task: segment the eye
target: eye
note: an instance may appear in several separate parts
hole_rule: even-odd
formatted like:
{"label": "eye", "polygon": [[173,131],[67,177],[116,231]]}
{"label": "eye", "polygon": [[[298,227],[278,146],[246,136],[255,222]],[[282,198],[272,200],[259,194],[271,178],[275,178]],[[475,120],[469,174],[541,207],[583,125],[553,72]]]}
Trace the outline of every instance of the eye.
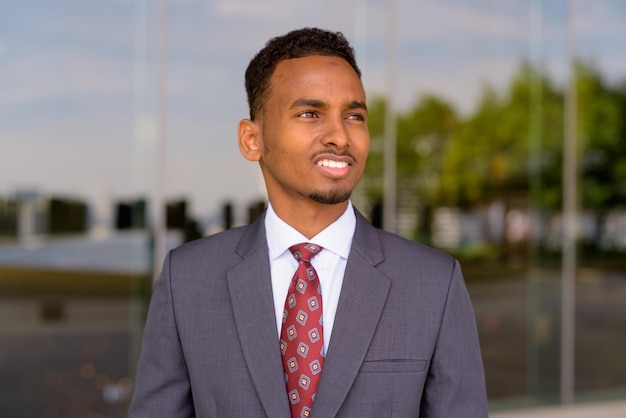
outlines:
{"label": "eye", "polygon": [[317,113],[313,111],[305,111],[298,114],[298,117],[307,118],[313,118],[317,117]]}
{"label": "eye", "polygon": [[352,114],[348,114],[346,117],[346,119],[351,120],[361,121],[365,121],[366,118],[364,114],[358,113],[354,113]]}

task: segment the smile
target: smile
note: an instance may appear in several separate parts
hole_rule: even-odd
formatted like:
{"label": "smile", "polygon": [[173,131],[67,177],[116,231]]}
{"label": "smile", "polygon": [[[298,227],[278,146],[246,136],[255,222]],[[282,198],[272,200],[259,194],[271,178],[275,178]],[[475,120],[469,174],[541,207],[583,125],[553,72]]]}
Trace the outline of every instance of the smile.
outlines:
{"label": "smile", "polygon": [[317,165],[321,167],[340,168],[346,168],[348,165],[348,163],[344,161],[338,161],[326,159],[323,159],[319,161],[318,160]]}

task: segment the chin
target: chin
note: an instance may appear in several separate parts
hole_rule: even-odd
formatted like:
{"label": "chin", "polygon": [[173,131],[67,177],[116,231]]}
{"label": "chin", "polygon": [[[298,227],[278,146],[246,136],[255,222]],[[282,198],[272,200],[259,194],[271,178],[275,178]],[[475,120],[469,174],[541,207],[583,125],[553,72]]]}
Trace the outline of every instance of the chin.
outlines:
{"label": "chin", "polygon": [[315,202],[327,205],[332,205],[339,204],[345,202],[349,199],[351,195],[351,191],[347,192],[342,190],[340,191],[335,191],[327,193],[310,193],[307,197]]}

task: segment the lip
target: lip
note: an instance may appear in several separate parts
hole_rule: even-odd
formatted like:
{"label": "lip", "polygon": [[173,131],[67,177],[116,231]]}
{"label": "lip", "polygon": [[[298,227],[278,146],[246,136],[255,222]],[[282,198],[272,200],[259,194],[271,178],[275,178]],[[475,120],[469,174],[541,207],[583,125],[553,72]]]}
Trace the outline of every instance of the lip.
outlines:
{"label": "lip", "polygon": [[354,159],[349,156],[340,156],[329,153],[323,153],[316,156],[313,161],[316,168],[327,176],[338,179],[347,176],[351,169],[354,163]]}

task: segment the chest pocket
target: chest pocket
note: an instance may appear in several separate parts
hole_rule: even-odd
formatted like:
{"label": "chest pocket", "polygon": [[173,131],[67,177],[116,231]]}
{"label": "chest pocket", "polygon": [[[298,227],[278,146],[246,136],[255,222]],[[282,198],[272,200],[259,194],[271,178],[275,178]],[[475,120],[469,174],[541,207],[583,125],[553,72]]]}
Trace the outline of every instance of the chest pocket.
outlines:
{"label": "chest pocket", "polygon": [[364,373],[412,373],[425,371],[427,367],[427,360],[405,359],[385,359],[383,360],[367,360],[363,362],[359,372]]}

